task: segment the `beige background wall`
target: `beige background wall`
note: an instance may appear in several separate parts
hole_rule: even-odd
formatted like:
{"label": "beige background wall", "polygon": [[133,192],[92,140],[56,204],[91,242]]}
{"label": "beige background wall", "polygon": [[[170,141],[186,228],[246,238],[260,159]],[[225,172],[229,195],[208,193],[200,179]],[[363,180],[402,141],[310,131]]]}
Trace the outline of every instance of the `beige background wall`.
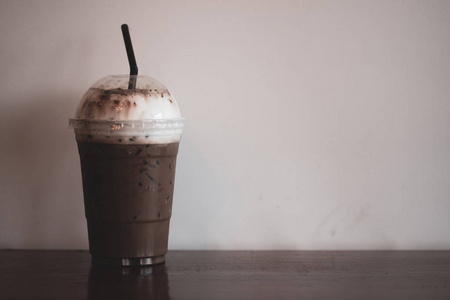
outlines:
{"label": "beige background wall", "polygon": [[108,74],[128,73],[128,65],[120,29],[122,23],[129,24],[140,72],[157,78],[171,89],[190,124],[183,137],[179,156],[170,242],[170,249],[450,249],[450,1],[209,1],[52,1],[0,1],[0,248],[87,248],[87,232],[84,218],[79,161],[73,134],[66,125],[84,91],[96,80]]}

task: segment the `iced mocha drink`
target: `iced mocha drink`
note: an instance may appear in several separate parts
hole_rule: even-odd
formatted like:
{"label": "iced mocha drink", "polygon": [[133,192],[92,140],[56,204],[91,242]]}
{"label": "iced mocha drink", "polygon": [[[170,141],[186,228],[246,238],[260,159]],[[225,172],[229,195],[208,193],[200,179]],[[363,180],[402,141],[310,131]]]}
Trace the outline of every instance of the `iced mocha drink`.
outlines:
{"label": "iced mocha drink", "polygon": [[82,174],[85,209],[88,227],[90,253],[94,264],[121,265],[146,265],[164,262],[167,249],[175,179],[176,159],[181,134],[186,122],[181,118],[179,108],[174,98],[162,84],[147,76],[137,76],[137,89],[127,89],[129,76],[108,76],[95,83],[85,94],[78,106],[75,118],[70,120],[70,124],[74,128],[79,151]]}

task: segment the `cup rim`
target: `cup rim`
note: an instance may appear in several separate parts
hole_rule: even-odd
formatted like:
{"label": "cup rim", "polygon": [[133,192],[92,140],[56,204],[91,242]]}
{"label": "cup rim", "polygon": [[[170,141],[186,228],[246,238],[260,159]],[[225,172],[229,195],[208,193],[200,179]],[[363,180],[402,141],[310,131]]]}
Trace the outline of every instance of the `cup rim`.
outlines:
{"label": "cup rim", "polygon": [[69,128],[74,129],[104,130],[120,131],[135,130],[148,130],[157,129],[161,130],[168,129],[182,129],[187,127],[186,117],[179,117],[181,118],[167,119],[155,119],[133,120],[97,120],[91,119],[69,118]]}

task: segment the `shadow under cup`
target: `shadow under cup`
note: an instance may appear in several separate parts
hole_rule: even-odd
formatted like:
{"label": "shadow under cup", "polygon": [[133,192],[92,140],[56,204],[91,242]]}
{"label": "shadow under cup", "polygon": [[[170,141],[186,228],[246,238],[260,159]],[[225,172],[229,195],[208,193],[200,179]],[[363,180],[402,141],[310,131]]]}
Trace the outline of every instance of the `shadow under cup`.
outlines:
{"label": "shadow under cup", "polygon": [[81,165],[85,211],[88,225],[89,247],[93,264],[126,266],[139,265],[150,265],[164,262],[167,251],[170,220],[172,212],[173,195],[175,179],[176,161],[181,133],[185,125],[185,119],[137,121],[99,121],[72,119],[70,124],[75,130]]}

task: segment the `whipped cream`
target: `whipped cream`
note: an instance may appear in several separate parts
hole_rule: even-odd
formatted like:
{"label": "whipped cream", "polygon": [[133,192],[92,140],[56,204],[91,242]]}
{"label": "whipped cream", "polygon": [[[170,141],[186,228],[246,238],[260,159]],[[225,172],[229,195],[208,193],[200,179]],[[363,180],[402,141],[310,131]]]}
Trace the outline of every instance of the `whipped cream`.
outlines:
{"label": "whipped cream", "polygon": [[167,89],[163,90],[157,89],[115,89],[107,90],[96,88],[90,88],[85,94],[77,107],[76,118],[80,119],[99,120],[136,120],[173,119],[181,117],[178,105],[174,98]]}
{"label": "whipped cream", "polygon": [[185,124],[185,119],[181,117],[180,111],[176,100],[162,84],[148,76],[137,75],[136,89],[127,89],[130,78],[128,75],[112,75],[101,79],[92,85],[83,96],[76,110],[75,118],[70,120],[70,126],[75,129],[77,142],[93,142],[113,144],[132,144],[165,143],[178,142]]}

